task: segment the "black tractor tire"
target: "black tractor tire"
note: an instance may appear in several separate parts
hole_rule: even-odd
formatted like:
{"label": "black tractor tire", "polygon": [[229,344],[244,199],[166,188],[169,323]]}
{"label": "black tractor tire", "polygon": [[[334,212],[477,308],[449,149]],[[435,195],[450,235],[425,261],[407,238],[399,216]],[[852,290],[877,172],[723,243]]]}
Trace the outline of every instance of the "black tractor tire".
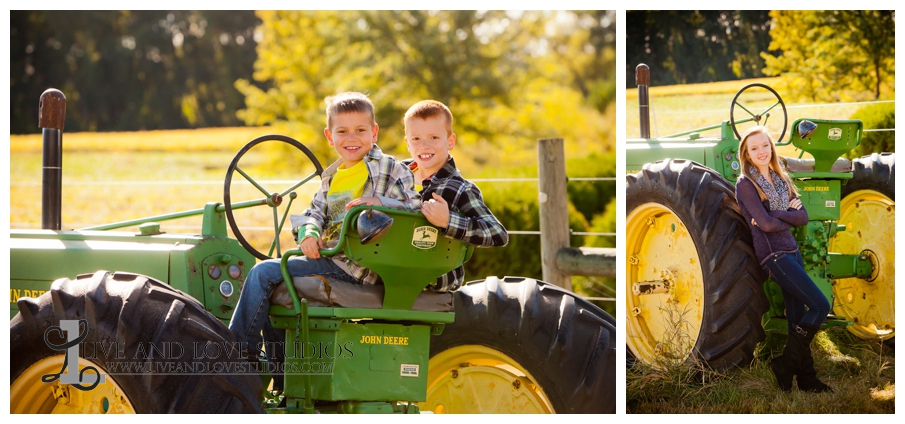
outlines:
{"label": "black tractor tire", "polygon": [[[94,274],[82,275],[73,280],[66,278],[55,280],[50,291],[37,298],[23,298],[18,301],[19,312],[10,323],[11,362],[10,379],[12,386],[27,369],[43,359],[64,354],[50,348],[45,340],[59,346],[67,341],[61,332],[49,328],[60,325],[61,320],[86,320],[87,334],[82,342],[84,355],[103,374],[119,386],[136,413],[262,413],[261,401],[263,389],[260,377],[245,371],[230,374],[229,369],[248,368],[247,362],[233,352],[227,353],[227,348],[236,346],[236,340],[231,331],[193,298],[163,283],[142,275],[99,271]],[[125,362],[145,364],[151,371],[166,362],[204,364],[206,369],[217,371],[204,373],[172,371],[130,374],[112,369]],[[42,402],[51,408],[56,404],[48,384],[46,400],[42,391],[38,399],[26,399],[32,402]],[[109,346],[115,342],[116,349],[103,349],[96,346]],[[151,346],[163,349],[153,353]],[[46,384],[38,379],[33,385]]]}
{"label": "black tractor tire", "polygon": [[[517,277],[491,278],[470,282],[455,292],[454,304],[455,322],[447,325],[441,334],[431,338],[431,361],[454,348],[462,349],[477,346],[507,355],[514,363],[502,364],[504,368],[510,366],[523,369],[531,382],[527,385],[540,388],[555,413],[616,413],[616,383],[615,320],[603,310],[570,292],[553,285],[532,279]],[[456,359],[454,369],[441,371],[447,374],[461,372],[470,366],[465,358],[461,362]],[[505,412],[497,410],[473,410],[452,407],[447,412]],[[513,389],[505,386],[491,389],[489,397],[497,396],[501,391]],[[476,396],[481,396],[482,388],[468,388]],[[517,409],[507,412],[523,412]]]}
{"label": "black tractor tire", "polygon": [[848,226],[846,231],[838,233],[830,240],[829,250],[834,253],[857,254],[869,251],[873,261],[878,266],[867,282],[856,278],[835,280],[833,287],[835,298],[833,307],[835,313],[855,322],[846,328],[860,338],[868,340],[874,339],[887,340],[894,338],[895,322],[894,300],[895,284],[894,260],[895,254],[894,240],[887,237],[891,229],[895,227],[895,153],[874,153],[853,160],[852,179],[842,184],[839,223]]}
{"label": "black tractor tire", "polygon": [[865,189],[877,191],[895,200],[895,153],[874,153],[854,160],[853,161],[853,178],[843,185],[841,194],[843,198],[856,191]]}
{"label": "black tractor tire", "polygon": [[[678,361],[701,362],[712,369],[720,370],[746,366],[752,362],[757,344],[766,338],[761,318],[768,309],[768,302],[763,290],[766,273],[762,270],[754,253],[750,230],[739,210],[733,185],[714,170],[689,160],[668,159],[646,165],[639,173],[627,176],[626,186],[627,246],[627,344],[646,342],[647,356],[630,349],[634,361],[658,366],[660,341],[638,330],[651,328],[647,320],[667,320],[663,308],[640,307],[642,295],[633,295],[634,275],[644,275],[645,267],[654,269],[670,267],[669,262],[676,255],[675,246],[638,253],[648,238],[634,234],[634,228],[650,237],[662,237],[654,232],[646,234],[643,229],[665,215],[679,225],[670,225],[672,233],[694,243],[683,263],[699,263],[702,294],[683,301],[694,303],[700,315],[698,334],[690,334],[694,345],[681,357],[671,358]],[[669,302],[683,303],[677,299],[669,292]],[[643,318],[642,310],[649,310],[650,316]],[[645,210],[654,215],[643,219]],[[681,232],[680,226],[687,228],[687,235]],[[635,254],[651,256],[640,258]],[[674,286],[675,293],[681,292]]]}

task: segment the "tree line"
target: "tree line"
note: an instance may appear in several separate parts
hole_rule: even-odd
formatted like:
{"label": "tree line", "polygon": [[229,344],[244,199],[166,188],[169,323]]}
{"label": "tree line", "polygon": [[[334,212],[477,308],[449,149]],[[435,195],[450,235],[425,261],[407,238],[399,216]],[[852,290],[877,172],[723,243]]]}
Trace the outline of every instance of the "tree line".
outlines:
{"label": "tree line", "polygon": [[895,11],[811,11],[627,11],[626,16],[626,88],[635,88],[634,69],[640,62],[651,66],[651,86],[710,82],[782,75],[781,85],[788,87],[802,100],[819,101],[844,101],[864,99],[893,98],[895,61]]}
{"label": "tree line", "polygon": [[244,106],[244,98],[234,87],[235,80],[252,75],[256,53],[255,31],[261,20],[251,11],[10,11],[11,134],[38,133],[38,103],[41,93],[48,88],[59,88],[67,97],[66,131],[122,131],[172,129],[243,125],[234,112]]}
{"label": "tree line", "polygon": [[[58,88],[68,96],[66,131],[122,131],[251,125],[309,119],[321,112],[322,97],[344,87],[370,89],[372,95],[389,98],[403,92],[410,96],[427,95],[448,103],[512,104],[512,92],[525,91],[539,71],[566,84],[577,93],[582,104],[602,112],[615,97],[615,14],[611,11],[540,12],[418,11],[380,12],[354,11],[337,12],[169,11],[11,11],[11,133],[36,133],[38,98],[46,88]],[[395,118],[405,106],[400,102],[378,110]],[[280,86],[288,80],[295,88]]]}

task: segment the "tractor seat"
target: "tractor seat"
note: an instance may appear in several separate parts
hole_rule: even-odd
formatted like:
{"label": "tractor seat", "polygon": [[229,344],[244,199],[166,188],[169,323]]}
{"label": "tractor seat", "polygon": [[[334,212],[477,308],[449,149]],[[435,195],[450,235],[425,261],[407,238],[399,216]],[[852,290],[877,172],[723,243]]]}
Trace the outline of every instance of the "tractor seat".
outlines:
{"label": "tractor seat", "polygon": [[[475,247],[462,241],[442,236],[439,229],[431,225],[420,212],[402,211],[384,207],[360,205],[348,211],[342,225],[339,237],[340,243],[331,249],[321,249],[321,255],[329,256],[341,252],[354,263],[375,272],[383,281],[384,285],[347,285],[336,281],[324,280],[302,283],[303,290],[309,289],[309,293],[301,292],[298,297],[287,302],[273,302],[277,304],[293,305],[301,299],[310,297],[319,298],[325,304],[350,308],[377,308],[397,310],[419,309],[412,305],[422,297],[427,297],[425,311],[434,311],[437,305],[451,305],[451,300],[432,298],[424,289],[438,278],[460,266],[470,258]],[[391,225],[380,230],[380,236],[374,237],[367,228],[359,235],[359,225],[369,226],[375,224],[370,219],[382,220],[378,214],[363,215],[365,210],[379,211],[391,217]],[[286,280],[291,279],[295,280],[294,288],[300,282],[288,274],[285,262],[291,256],[303,254],[300,250],[286,251],[282,258],[281,270]],[[358,223],[361,217],[365,217],[364,223]]]}
{"label": "tractor seat", "polygon": [[[792,173],[804,174],[835,173],[848,173],[852,171],[851,162],[840,157],[860,144],[862,134],[863,124],[861,120],[831,120],[798,118],[793,124],[789,142],[781,145],[791,144],[802,151],[810,154],[814,159],[806,160],[786,158],[788,162],[794,162],[801,161],[801,163],[791,163],[789,168]],[[798,165],[803,167],[802,171],[794,170]]]}
{"label": "tractor seat", "polygon": [[[811,173],[815,172],[815,159],[803,159],[780,156],[780,159],[788,172],[793,173]],[[845,173],[852,172],[852,162],[846,158],[840,157],[833,163],[829,172],[836,173]]]}
{"label": "tractor seat", "polygon": [[[333,307],[382,309],[385,290],[385,285],[355,284],[320,276],[294,277],[293,283],[300,298],[307,299],[309,307]],[[427,290],[422,290],[410,310],[434,312],[450,312],[453,308],[453,293],[448,292],[440,293]],[[285,284],[280,283],[275,289],[270,298],[271,304],[292,308],[292,300]]]}

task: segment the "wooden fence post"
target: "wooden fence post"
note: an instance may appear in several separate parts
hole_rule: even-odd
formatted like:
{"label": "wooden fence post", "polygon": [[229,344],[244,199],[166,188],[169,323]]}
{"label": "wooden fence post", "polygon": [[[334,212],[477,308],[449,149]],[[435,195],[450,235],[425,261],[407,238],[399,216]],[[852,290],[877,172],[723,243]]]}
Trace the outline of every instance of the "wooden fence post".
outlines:
{"label": "wooden fence post", "polygon": [[577,248],[567,247],[559,250],[556,257],[556,265],[557,269],[569,275],[594,276],[608,278],[616,278],[616,248],[605,248],[583,247]]}
{"label": "wooden fence post", "polygon": [[558,252],[561,248],[570,247],[566,185],[567,181],[565,170],[563,139],[538,139],[539,208],[541,239],[541,255],[543,274],[543,281],[550,283],[571,291],[571,277],[559,271],[556,266],[556,260]]}

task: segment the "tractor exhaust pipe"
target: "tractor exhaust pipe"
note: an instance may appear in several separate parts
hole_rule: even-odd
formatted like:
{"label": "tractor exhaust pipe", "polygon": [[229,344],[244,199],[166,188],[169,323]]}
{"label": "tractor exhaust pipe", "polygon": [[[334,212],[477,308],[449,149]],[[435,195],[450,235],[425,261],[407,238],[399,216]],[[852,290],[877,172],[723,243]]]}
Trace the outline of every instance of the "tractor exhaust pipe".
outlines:
{"label": "tractor exhaust pipe", "polygon": [[648,91],[650,76],[649,67],[645,64],[642,63],[637,66],[635,72],[636,84],[638,88],[639,107],[640,117],[640,128],[641,138],[650,138],[649,104],[649,98]]}
{"label": "tractor exhaust pipe", "polygon": [[42,194],[42,229],[61,230],[61,196],[62,174],[62,131],[64,127],[66,103],[66,99],[62,92],[56,89],[48,89],[40,96],[39,111],[39,126],[42,130],[43,142],[43,171]]}

